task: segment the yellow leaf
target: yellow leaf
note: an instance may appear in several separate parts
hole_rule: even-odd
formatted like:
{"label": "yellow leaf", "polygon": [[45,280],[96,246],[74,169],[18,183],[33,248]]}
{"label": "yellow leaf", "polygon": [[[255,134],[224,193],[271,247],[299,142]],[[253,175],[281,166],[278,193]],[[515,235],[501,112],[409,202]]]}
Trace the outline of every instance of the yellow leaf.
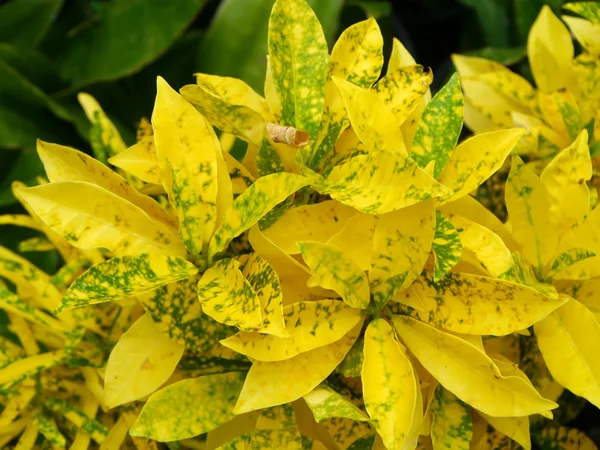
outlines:
{"label": "yellow leaf", "polygon": [[128,435],[129,428],[123,416],[121,416],[117,421],[111,428],[106,438],[98,450],[107,450],[119,448],[124,444],[126,439]]}
{"label": "yellow leaf", "polygon": [[448,194],[447,189],[416,164],[412,159],[395,152],[380,151],[363,155],[354,156],[345,163],[335,167],[327,176],[317,182],[315,187],[320,193],[329,195],[333,198],[364,213],[373,214],[382,214],[410,206],[430,198],[440,197]]}
{"label": "yellow leaf", "polygon": [[49,182],[76,181],[89,182],[117,195],[137,206],[143,210],[152,218],[168,225],[176,227],[176,220],[160,206],[154,199],[138,193],[126,180],[95,159],[81,152],[71,148],[38,140],[37,145],[38,154],[44,166]]}
{"label": "yellow leaf", "polygon": [[219,261],[206,271],[204,273],[198,284],[198,296],[204,312],[217,321],[224,324],[237,327],[243,331],[254,331],[261,326],[262,320],[260,300],[249,282],[240,271],[240,263],[234,259],[225,258]]}
{"label": "yellow leaf", "polygon": [[539,348],[552,375],[557,381],[575,394],[585,398],[596,406],[600,406],[600,360],[597,356],[596,344],[600,338],[600,324],[592,312],[576,300],[570,298],[568,302],[545,319],[534,325],[534,331],[537,338]]}
{"label": "yellow leaf", "polygon": [[0,286],[0,308],[12,313],[18,315],[31,322],[48,329],[48,330],[61,337],[65,337],[66,326],[57,319],[41,310],[32,306],[21,299],[10,291]]}
{"label": "yellow leaf", "polygon": [[373,255],[369,275],[373,295],[377,305],[381,306],[412,284],[421,272],[428,258],[434,236],[435,226],[435,209],[433,200],[426,200],[415,205],[393,212],[381,215],[376,225],[373,241]]}
{"label": "yellow leaf", "polygon": [[521,129],[511,129],[478,134],[464,141],[456,147],[438,181],[450,189],[451,194],[444,198],[444,203],[457,199],[467,194],[476,188],[499,169],[525,131]]}
{"label": "yellow leaf", "polygon": [[392,327],[383,319],[375,319],[369,325],[365,333],[364,358],[362,373],[362,381],[365,406],[370,416],[374,421],[375,426],[387,449],[402,449],[410,431],[414,419],[417,402],[417,393],[418,385],[410,362],[406,353],[406,348],[399,343],[395,338]]}
{"label": "yellow leaf", "polygon": [[377,219],[375,216],[361,213],[358,213],[347,219],[341,230],[329,238],[326,242],[337,247],[353,259],[359,266],[363,270],[368,270],[371,264],[373,248],[373,238]]}
{"label": "yellow leaf", "polygon": [[320,422],[332,417],[340,417],[362,422],[369,422],[370,420],[365,413],[353,404],[351,400],[325,384],[322,384],[303,397],[312,412],[317,422]]}
{"label": "yellow leaf", "polygon": [[161,184],[160,171],[158,165],[154,140],[154,136],[146,136],[140,141],[117,155],[109,158],[108,162],[112,165],[122,169],[137,177],[146,183]]}
{"label": "yellow leaf", "polygon": [[254,182],[254,178],[246,168],[232,156],[228,153],[224,153],[223,156],[228,169],[231,182],[233,195],[237,196],[243,192]]}
{"label": "yellow leaf", "polygon": [[587,130],[583,130],[572,144],[557,155],[545,168],[540,177],[547,189],[550,205],[550,220],[555,227],[564,232],[580,221],[588,214],[590,206],[590,193],[586,182],[592,178],[592,164],[588,144],[588,135]]}
{"label": "yellow leaf", "polygon": [[571,141],[576,139],[580,132],[585,126],[575,99],[573,95],[565,89],[559,91],[550,93],[539,93],[538,98],[538,105],[545,122],[549,124],[552,131],[556,133],[557,137],[557,143],[561,144],[559,148],[566,147]]}
{"label": "yellow leaf", "polygon": [[61,433],[54,419],[47,415],[40,412],[34,414],[32,418],[33,423],[37,426],[41,433],[47,441],[49,441],[54,448],[64,449],[66,445],[66,439]]}
{"label": "yellow leaf", "polygon": [[401,42],[401,41],[394,37],[392,44],[392,50],[389,61],[388,66],[387,73],[391,73],[402,68],[407,66],[411,66],[416,64],[415,60],[410,53]]}
{"label": "yellow leaf", "polygon": [[21,412],[26,410],[36,393],[33,386],[22,385],[14,394],[6,399],[3,404],[4,408],[0,414],[0,426],[3,430],[15,420],[21,413]]}
{"label": "yellow leaf", "polygon": [[357,213],[357,211],[334,200],[329,200],[319,203],[290,208],[283,214],[277,222],[262,232],[266,237],[285,252],[291,255],[301,253],[296,242],[309,240],[317,242],[326,243],[331,237],[342,229],[348,219]]}
{"label": "yellow leaf", "polygon": [[461,400],[491,416],[506,417],[519,417],[537,413],[544,413],[558,406],[557,404],[541,397],[533,387],[523,379],[513,376],[504,377],[491,359],[481,350],[469,343],[453,335],[446,333],[426,324],[405,316],[394,316],[393,321],[395,329],[406,345],[427,371],[438,380],[443,387],[453,393]]}
{"label": "yellow leaf", "polygon": [[187,249],[193,254],[199,254],[208,244],[217,222],[217,191],[219,187],[217,176],[217,160],[222,151],[212,128],[195,108],[187,102],[159,76],[157,82],[157,95],[152,117],[158,162],[160,168],[162,184],[169,195],[169,199],[179,219],[182,240]]}
{"label": "yellow leaf", "polygon": [[280,361],[292,358],[302,353],[336,342],[349,332],[364,317],[360,310],[348,306],[342,302],[335,300],[320,300],[295,303],[284,308],[283,313],[289,337],[266,336],[255,333],[240,332],[230,338],[220,341],[223,345],[237,352],[259,361]]}
{"label": "yellow leaf", "polygon": [[307,284],[309,286],[320,286],[326,289],[331,289],[338,293],[348,305],[357,308],[366,309],[370,300],[369,283],[363,270],[355,263],[353,259],[335,246],[312,241],[304,241],[298,243],[303,258],[311,269],[312,275]]}
{"label": "yellow leaf", "polygon": [[335,368],[340,364],[358,337],[362,323],[362,321],[344,337],[336,342],[301,354],[290,359],[274,362],[255,361],[246,378],[245,383],[234,410],[234,414],[240,414],[250,411],[291,402],[309,393],[319,384],[332,373]]}
{"label": "yellow leaf", "polygon": [[512,257],[511,253],[499,235],[482,225],[459,215],[450,215],[449,219],[458,231],[463,248],[472,252],[475,256],[494,277],[496,277],[512,268]]}
{"label": "yellow leaf", "polygon": [[104,381],[106,397],[106,405],[110,408],[136,400],[152,393],[168,380],[183,355],[184,347],[176,343],[168,337],[161,333],[152,320],[149,314],[145,314],[134,323],[121,337],[113,349],[108,359]]}
{"label": "yellow leaf", "polygon": [[277,118],[281,117],[282,108],[281,104],[279,100],[273,80],[270,61],[270,58],[267,54],[267,64],[264,88],[265,99],[267,103],[269,109],[272,114]]}
{"label": "yellow leaf", "polygon": [[527,261],[535,267],[539,273],[555,254],[558,238],[557,234],[550,221],[550,211],[551,205],[548,190],[544,184],[522,161],[518,156],[513,155],[512,166],[506,184],[506,204],[515,239],[521,246],[521,250]]}
{"label": "yellow leaf", "polygon": [[430,272],[425,272],[405,293],[406,300],[411,301],[412,297],[426,300],[427,310],[411,312],[418,319],[440,328],[459,333],[482,335],[506,335],[526,328],[541,320],[565,303],[565,299],[549,297],[527,286],[513,282],[464,273],[451,273],[438,283],[434,283]]}
{"label": "yellow leaf", "polygon": [[73,246],[84,249],[107,248],[117,255],[133,255],[146,252],[157,253],[166,253],[176,256],[185,256],[186,252],[178,236],[168,226],[153,220],[141,209],[120,197],[93,184],[77,181],[69,181],[44,185],[30,188],[18,188],[19,194],[42,220],[54,231],[61,235]]}
{"label": "yellow leaf", "polygon": [[[253,449],[278,450],[281,449],[302,450],[306,442],[300,434],[295,422],[295,415],[292,405],[283,405],[270,408],[262,412],[256,423],[256,430],[250,434],[249,439],[242,439],[243,443],[249,441],[248,448]],[[313,446],[312,450],[318,450],[320,447]]]}
{"label": "yellow leaf", "polygon": [[343,97],[351,124],[357,136],[369,151],[387,150],[405,155],[407,154],[402,135],[394,116],[376,92],[370,91],[355,85],[343,79],[333,76],[332,80],[336,83]]}
{"label": "yellow leaf", "polygon": [[36,442],[37,436],[38,438],[39,431],[38,427],[34,423],[29,423],[26,427],[23,433],[20,437],[14,449],[17,450],[29,450],[33,449]]}
{"label": "yellow leaf", "polygon": [[66,353],[62,350],[57,350],[15,360],[7,365],[0,369],[0,385],[3,388],[9,387],[18,383],[28,376],[33,375],[41,371],[59,364],[66,358]]}
{"label": "yellow leaf", "polygon": [[483,413],[479,413],[487,422],[497,430],[513,440],[520,445],[526,450],[531,450],[530,426],[528,417],[492,417]]}
{"label": "yellow leaf", "polygon": [[146,293],[166,284],[191,277],[198,273],[198,269],[190,262],[166,255],[154,254],[140,254],[142,255],[117,257],[91,267],[72,284],[63,297],[59,310],[67,308],[75,308],[94,304],[122,299]]}
{"label": "yellow leaf", "polygon": [[458,232],[452,223],[441,214],[436,212],[435,235],[431,246],[434,256],[434,274],[433,278],[434,282],[438,282],[457,265],[461,258],[462,254],[462,244]]}
{"label": "yellow leaf", "polygon": [[311,180],[299,175],[287,173],[274,173],[258,179],[235,200],[230,209],[226,211],[211,241],[208,252],[211,257],[224,250],[231,240],[250,228],[269,212],[273,208],[299,189],[309,184]]}
{"label": "yellow leaf", "polygon": [[574,48],[571,36],[568,30],[554,14],[549,6],[544,5],[529,32],[527,44],[527,52],[531,69],[538,88],[544,92],[551,92],[568,87],[571,61],[574,55]]}
{"label": "yellow leaf", "polygon": [[574,428],[569,428],[561,426],[547,426],[539,432],[534,435],[534,439],[540,448],[555,448],[559,450],[598,450],[596,444],[587,436],[582,432]]}
{"label": "yellow leaf", "polygon": [[600,54],[600,25],[596,23],[580,18],[566,16],[562,16],[562,18],[567,24],[571,31],[579,42],[585,49],[588,53],[596,54]]}
{"label": "yellow leaf", "polygon": [[473,434],[473,425],[470,411],[467,405],[460,400],[453,394],[439,385],[435,391],[432,403],[430,409],[432,415],[431,438],[434,450],[443,449],[469,450]]}

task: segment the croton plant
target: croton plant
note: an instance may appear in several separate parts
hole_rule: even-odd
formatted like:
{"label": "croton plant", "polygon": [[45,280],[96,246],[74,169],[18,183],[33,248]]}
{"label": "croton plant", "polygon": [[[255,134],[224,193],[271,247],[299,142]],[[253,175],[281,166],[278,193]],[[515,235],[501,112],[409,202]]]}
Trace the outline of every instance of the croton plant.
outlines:
{"label": "croton plant", "polygon": [[[549,9],[543,8],[529,38],[529,55],[538,90],[498,63],[456,56],[458,71],[432,99],[429,88],[433,78],[396,40],[384,75],[381,31],[373,18],[345,29],[330,54],[319,21],[304,0],[276,0],[269,23],[267,73],[263,97],[240,80],[204,74],[178,92],[159,77],[151,123],[142,122],[136,145],[128,148],[93,97],[80,93],[80,101],[93,125],[91,139],[95,158],[72,148],[39,141],[37,148],[48,178],[35,187],[14,184],[14,192],[30,215],[0,216],[0,223],[34,228],[46,237],[22,242],[23,251],[59,250],[65,265],[51,277],[11,251],[0,247],[0,307],[8,312],[13,339],[0,339],[0,444],[22,448],[62,448],[343,449],[461,449],[532,448],[532,440],[545,448],[595,448],[586,435],[563,426],[584,399],[600,407],[600,299],[600,214],[593,189],[597,70],[600,66],[600,8],[594,3],[569,4],[567,9],[585,18],[564,18],[585,49],[574,59],[570,35]],[[508,219],[505,224],[471,195],[506,164],[510,168],[504,188]],[[227,153],[236,138],[248,143],[243,162]],[[475,134],[459,143],[464,118]]]}

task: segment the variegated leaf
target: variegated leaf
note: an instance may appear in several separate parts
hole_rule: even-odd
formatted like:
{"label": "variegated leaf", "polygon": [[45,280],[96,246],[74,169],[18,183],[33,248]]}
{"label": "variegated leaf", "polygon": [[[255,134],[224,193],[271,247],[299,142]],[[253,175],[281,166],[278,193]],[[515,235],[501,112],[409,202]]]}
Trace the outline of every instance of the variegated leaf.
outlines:
{"label": "variegated leaf", "polygon": [[460,261],[462,252],[462,246],[460,237],[458,232],[452,223],[441,214],[437,212],[436,217],[435,235],[431,246],[434,254],[434,282],[438,282]]}

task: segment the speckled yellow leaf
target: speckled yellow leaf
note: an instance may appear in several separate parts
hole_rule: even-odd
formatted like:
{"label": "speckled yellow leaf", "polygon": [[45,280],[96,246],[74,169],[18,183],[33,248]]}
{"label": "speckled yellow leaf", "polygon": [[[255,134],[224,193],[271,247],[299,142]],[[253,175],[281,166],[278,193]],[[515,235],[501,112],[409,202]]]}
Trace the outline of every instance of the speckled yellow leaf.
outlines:
{"label": "speckled yellow leaf", "polygon": [[29,304],[7,289],[1,286],[0,287],[0,308],[8,312],[19,315],[30,322],[48,329],[55,334],[59,336],[64,337],[67,327],[56,318]]}
{"label": "speckled yellow leaf", "polygon": [[179,258],[157,254],[140,254],[142,255],[117,257],[93,266],[78,278],[69,288],[65,294],[58,310],[69,308],[75,308],[97,303],[117,300],[146,293],[166,284],[190,277],[196,274],[199,270],[191,263]]}
{"label": "speckled yellow leaf", "polygon": [[217,222],[217,193],[219,186],[217,175],[218,170],[217,161],[221,154],[220,146],[212,128],[195,108],[186,101],[159,76],[157,82],[157,94],[152,117],[158,164],[160,168],[162,184],[169,195],[169,200],[177,214],[180,224],[179,230],[184,244],[191,253],[198,254],[207,246]]}
{"label": "speckled yellow leaf", "polygon": [[311,139],[315,139],[318,133],[325,100],[325,88],[328,69],[328,50],[323,30],[315,14],[304,0],[277,0],[273,7],[269,22],[268,45],[271,72],[277,94],[282,106],[281,125],[293,125],[296,129],[306,131]]}
{"label": "speckled yellow leaf", "polygon": [[265,99],[269,108],[270,112],[277,118],[281,117],[282,108],[281,104],[279,100],[273,80],[270,61],[270,57],[267,55],[266,73],[265,77],[264,88]]}
{"label": "speckled yellow leaf", "polygon": [[449,219],[455,227],[460,237],[463,249],[470,250],[489,272],[492,275],[496,277],[510,269],[512,265],[512,256],[510,251],[499,235],[482,225],[459,215],[451,215]]}
{"label": "speckled yellow leaf", "polygon": [[213,256],[225,249],[231,240],[250,228],[269,212],[273,208],[299,189],[309,184],[309,179],[299,175],[288,173],[274,173],[258,179],[240,195],[236,198],[231,207],[224,215],[211,241],[209,248],[209,256]]}
{"label": "speckled yellow leaf", "polygon": [[402,135],[394,116],[377,93],[355,85],[343,79],[334,76],[333,78],[343,97],[351,124],[356,134],[367,150],[371,151],[386,150],[406,155],[407,153]]}
{"label": "speckled yellow leaf", "polygon": [[329,418],[336,417],[345,418],[357,421],[366,422],[371,421],[366,414],[353,404],[351,400],[325,384],[322,384],[303,397],[311,410],[317,422],[320,422]]}
{"label": "speckled yellow leaf", "polygon": [[511,151],[525,131],[521,129],[509,129],[478,134],[464,141],[456,147],[438,180],[452,192],[448,197],[444,198],[444,203],[460,198],[479,186],[500,168]]}
{"label": "speckled yellow leaf", "polygon": [[109,158],[108,162],[112,165],[124,170],[137,177],[146,183],[161,184],[160,171],[158,165],[154,140],[154,136],[146,136],[140,141],[117,155]]}
{"label": "speckled yellow leaf", "polygon": [[152,395],[145,405],[137,420],[129,432],[133,436],[142,436],[163,442],[190,438],[209,431],[226,422],[234,417],[231,411],[242,386],[243,374],[232,372],[182,380],[166,387]]}
{"label": "speckled yellow leaf", "polygon": [[576,138],[585,126],[584,122],[574,97],[568,90],[564,89],[559,91],[550,93],[538,93],[538,105],[545,122],[549,124],[552,129],[558,136],[559,147],[563,148]]}
{"label": "speckled yellow leaf", "polygon": [[259,145],[263,135],[266,122],[270,117],[266,101],[242,81],[234,78],[203,74],[196,74],[197,85],[187,85],[181,88],[181,95],[196,107],[207,119],[212,125],[245,141]]}
{"label": "speckled yellow leaf", "polygon": [[236,197],[244,191],[254,182],[254,178],[246,168],[238,161],[234,157],[227,153],[224,153],[223,156],[228,169],[231,182],[233,195]]}
{"label": "speckled yellow leaf", "polygon": [[379,95],[386,105],[392,112],[398,125],[403,124],[411,114],[419,105],[428,92],[429,86],[433,80],[433,75],[432,71],[419,65],[411,65],[388,72],[385,77],[378,81],[373,88]]}
{"label": "speckled yellow leaf", "polygon": [[435,233],[431,247],[434,255],[434,282],[441,280],[448,272],[454,268],[461,258],[462,252],[462,243],[458,232],[452,223],[441,214],[437,212],[436,216]]}
{"label": "speckled yellow leaf", "polygon": [[463,401],[491,416],[506,417],[519,417],[537,413],[544,413],[558,406],[556,403],[542,398],[532,386],[523,379],[513,376],[504,377],[491,359],[481,350],[460,338],[406,316],[394,316],[393,321],[395,329],[411,352],[429,373],[437,379],[441,385]]}
{"label": "speckled yellow leaf", "polygon": [[40,237],[33,237],[19,242],[18,247],[18,251],[22,253],[29,252],[43,252],[55,250],[54,244],[48,240],[44,238]]}
{"label": "speckled yellow leaf", "polygon": [[413,369],[406,353],[406,348],[396,340],[392,327],[384,319],[376,319],[369,324],[365,333],[364,354],[364,360],[361,373],[365,406],[370,416],[374,421],[375,426],[387,449],[402,449],[411,428],[414,418],[417,400],[417,383]]}
{"label": "speckled yellow leaf", "polygon": [[298,243],[303,259],[311,269],[312,275],[308,282],[308,286],[320,286],[326,289],[331,289],[338,293],[349,306],[364,309],[368,306],[370,300],[369,283],[364,271],[357,265],[351,257],[338,248],[330,244],[325,244],[313,241],[303,241]]}
{"label": "speckled yellow leaf", "polygon": [[600,360],[597,355],[596,343],[600,340],[600,324],[592,312],[576,300],[570,299],[567,303],[543,320],[534,325],[534,331],[537,338],[539,348],[552,375],[557,381],[575,394],[585,398],[596,406],[600,406]]}
{"label": "speckled yellow leaf", "polygon": [[447,189],[422,169],[411,159],[396,152],[383,151],[352,157],[345,163],[336,167],[325,177],[317,182],[316,189],[323,194],[328,194],[333,198],[364,213],[375,214],[382,214],[403,208],[431,198],[440,197],[448,193]]}
{"label": "speckled yellow leaf", "polygon": [[263,321],[258,332],[284,338],[289,337],[284,320],[284,313],[282,299],[282,292],[279,278],[273,267],[264,259],[256,253],[249,253],[235,258],[240,264],[240,270],[260,300],[261,315]]}
{"label": "speckled yellow leaf", "polygon": [[[292,405],[282,405],[263,410],[256,423],[256,429],[249,435],[247,439],[241,439],[242,443],[248,442],[248,450],[257,450],[261,449],[270,450],[288,449],[293,450],[301,450],[305,448],[309,448],[313,450],[319,450],[324,447],[310,446],[310,439],[305,436],[301,436],[300,432],[296,424],[294,411]],[[236,450],[241,447],[235,447]]]}
{"label": "speckled yellow leaf", "polygon": [[37,145],[37,152],[44,166],[46,174],[50,182],[73,181],[85,181],[99,186],[121,197],[142,209],[152,218],[169,225],[176,226],[175,219],[168,213],[153,199],[140,193],[123,178],[95,159],[81,152],[71,148],[38,140]]}
{"label": "speckled yellow leaf", "polygon": [[225,258],[219,261],[204,273],[198,284],[198,296],[204,312],[220,323],[237,327],[244,331],[253,331],[261,326],[262,320],[260,300],[249,282],[240,271],[240,263],[234,259]]}
{"label": "speckled yellow leaf", "polygon": [[582,219],[589,212],[590,202],[590,193],[586,182],[590,180],[592,175],[592,164],[588,144],[588,130],[583,130],[574,142],[568,147],[560,152],[545,168],[540,177],[547,189],[550,205],[550,219],[553,225],[562,231],[566,231]]}
{"label": "speckled yellow leaf", "polygon": [[373,240],[376,224],[378,220],[374,215],[358,213],[347,219],[342,229],[331,237],[326,243],[334,245],[353,258],[356,263],[364,270],[368,270],[371,264],[373,249]]}
{"label": "speckled yellow leaf", "polygon": [[[329,64],[329,75],[348,81],[355,85],[368,89],[378,79],[383,63],[383,39],[378,24],[372,17],[364,21],[352,25],[343,31],[333,48]],[[319,133],[313,146],[307,148],[306,154],[300,157],[310,169],[316,169],[323,159],[329,152],[348,123],[345,110],[344,100],[332,79],[327,80],[325,95],[325,107]]]}
{"label": "speckled yellow leaf", "polygon": [[54,419],[48,415],[38,412],[33,415],[31,420],[38,428],[45,439],[51,443],[54,448],[64,449],[66,445],[66,439],[60,431]]}
{"label": "speckled yellow leaf", "polygon": [[121,337],[112,350],[108,359],[104,381],[106,404],[110,408],[136,400],[152,393],[162,385],[171,376],[183,354],[184,348],[159,331],[149,314],[145,314],[134,323]]}
{"label": "speckled yellow leaf", "polygon": [[464,273],[449,273],[441,282],[435,283],[430,272],[425,272],[405,293],[406,300],[410,301],[413,296],[419,299],[427,299],[427,311],[413,311],[413,315],[423,321],[440,328],[459,333],[482,335],[506,335],[526,328],[543,319],[566,302],[561,298],[549,297],[527,286],[513,282]]}
{"label": "speckled yellow leaf", "polygon": [[258,361],[280,361],[292,358],[300,354],[332,343],[340,339],[350,331],[363,317],[362,311],[350,307],[338,300],[320,300],[314,301],[299,302],[285,307],[283,311],[286,327],[289,337],[266,336],[255,333],[241,332],[220,342],[225,346]]}
{"label": "speckled yellow leaf", "polygon": [[596,1],[582,1],[580,2],[575,2],[564,5],[562,9],[573,12],[595,23],[600,23],[600,8]]}
{"label": "speckled yellow leaf", "polygon": [[554,426],[550,425],[545,427],[533,436],[536,443],[541,449],[562,450],[598,450],[596,444],[583,432],[577,429],[560,426]]}
{"label": "speckled yellow leaf", "polygon": [[102,162],[106,162],[107,158],[116,155],[127,148],[117,129],[107,116],[99,104],[91,95],[82,92],[78,94],[78,100],[92,126],[90,133],[90,138],[91,144],[95,157]]}
{"label": "speckled yellow leaf", "polygon": [[345,357],[357,338],[362,324],[361,322],[343,338],[329,345],[315,349],[283,361],[271,362],[254,362],[246,378],[245,383],[234,410],[234,414],[240,414],[250,411],[291,402],[305,395],[311,391],[333,372]]}
{"label": "speckled yellow leaf", "polygon": [[479,414],[495,429],[513,440],[520,445],[526,450],[531,450],[530,425],[528,417],[492,417],[480,412]]}
{"label": "speckled yellow leaf", "polygon": [[425,168],[430,162],[435,161],[434,177],[437,178],[441,174],[455,147],[462,129],[463,121],[463,99],[460,81],[456,73],[448,82],[433,98],[427,105],[423,112],[415,133],[410,151],[411,157],[418,163],[420,167]]}
{"label": "speckled yellow leaf", "polygon": [[262,232],[266,237],[288,254],[298,254],[300,250],[296,244],[297,242],[307,240],[325,243],[335,234],[341,230],[348,219],[357,213],[357,211],[334,200],[329,200],[323,202],[291,208],[287,210],[275,224]]}
{"label": "speckled yellow leaf", "polygon": [[18,189],[19,194],[39,217],[54,231],[61,235],[72,245],[82,249],[107,248],[117,255],[133,255],[146,252],[155,253],[165,253],[177,256],[186,256],[186,251],[177,234],[164,224],[154,221],[141,209],[118,196],[96,185],[79,181],[52,183],[35,187]]}
{"label": "speckled yellow leaf", "polygon": [[471,441],[473,433],[473,424],[469,407],[453,394],[439,385],[435,391],[430,408],[432,416],[431,433],[431,438],[434,450],[440,450],[444,449],[455,450],[469,450],[469,445]]}
{"label": "speckled yellow leaf", "polygon": [[558,240],[556,232],[551,223],[550,212],[551,204],[549,192],[545,185],[523,162],[518,156],[513,155],[511,170],[506,183],[506,204],[515,240],[521,245],[521,250],[527,261],[540,271],[555,253]]}
{"label": "speckled yellow leaf", "polygon": [[583,19],[569,16],[562,16],[562,18],[567,24],[569,28],[577,40],[584,48],[588,52],[592,54],[600,54],[600,24]]}
{"label": "speckled yellow leaf", "polygon": [[434,236],[435,224],[435,209],[433,200],[428,200],[397,211],[381,215],[376,225],[373,241],[373,253],[369,276],[372,292],[377,305],[381,306],[412,284],[421,272],[428,258]]}
{"label": "speckled yellow leaf", "polygon": [[63,362],[66,357],[65,350],[57,350],[28,357],[17,359],[0,369],[0,387],[5,388],[16,384],[26,377],[37,373],[48,368],[55,366]]}
{"label": "speckled yellow leaf", "polygon": [[549,6],[544,5],[529,32],[527,44],[527,52],[532,73],[538,87],[542,92],[551,92],[568,86],[569,80],[569,70],[574,53],[574,48],[571,36],[567,28],[553,13]]}

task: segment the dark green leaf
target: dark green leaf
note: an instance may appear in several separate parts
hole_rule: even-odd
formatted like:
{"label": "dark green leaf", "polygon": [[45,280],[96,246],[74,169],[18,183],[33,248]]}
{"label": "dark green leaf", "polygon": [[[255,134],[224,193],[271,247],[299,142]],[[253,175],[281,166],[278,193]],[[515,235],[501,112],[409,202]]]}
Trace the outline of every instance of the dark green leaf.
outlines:
{"label": "dark green leaf", "polygon": [[0,6],[0,16],[2,19],[2,24],[0,27],[0,41],[6,41],[24,47],[34,47],[44,36],[53,22],[62,5],[63,0],[14,0]]}

